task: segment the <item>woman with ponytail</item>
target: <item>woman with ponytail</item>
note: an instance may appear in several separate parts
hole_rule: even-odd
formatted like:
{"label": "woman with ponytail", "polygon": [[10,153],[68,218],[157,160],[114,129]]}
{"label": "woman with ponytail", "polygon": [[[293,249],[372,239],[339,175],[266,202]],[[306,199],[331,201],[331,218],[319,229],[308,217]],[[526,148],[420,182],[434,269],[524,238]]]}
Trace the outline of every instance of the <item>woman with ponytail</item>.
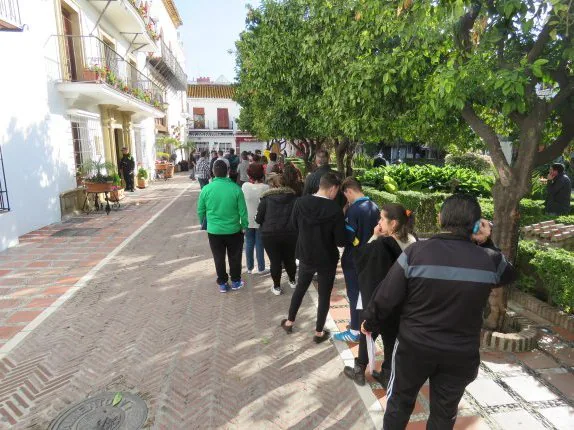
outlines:
{"label": "woman with ponytail", "polygon": [[[359,280],[360,297],[358,309],[365,309],[378,285],[382,282],[391,267],[406,248],[417,240],[413,232],[414,215],[399,204],[385,204],[381,209],[380,219],[368,244],[356,250],[355,259]],[[384,325],[382,335],[384,350],[384,360],[381,372],[373,371],[373,377],[386,388],[390,376],[392,351],[398,331],[399,321],[399,314],[390,316]],[[346,366],[343,373],[359,385],[365,385],[365,370],[368,363],[368,357],[366,336],[361,333],[359,344],[359,353],[354,367]],[[363,311],[360,319],[364,319]],[[374,339],[378,334],[373,334]]]}

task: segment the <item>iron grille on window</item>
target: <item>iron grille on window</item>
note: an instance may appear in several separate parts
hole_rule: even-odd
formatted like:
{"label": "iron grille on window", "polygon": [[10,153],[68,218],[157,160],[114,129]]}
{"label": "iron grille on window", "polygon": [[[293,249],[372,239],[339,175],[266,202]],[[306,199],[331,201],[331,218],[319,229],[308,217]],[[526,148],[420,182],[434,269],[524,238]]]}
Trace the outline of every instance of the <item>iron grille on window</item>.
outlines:
{"label": "iron grille on window", "polygon": [[3,161],[2,149],[0,145],[0,213],[9,211],[10,209],[7,187],[6,186],[6,180]]}
{"label": "iron grille on window", "polygon": [[22,27],[20,15],[19,6],[18,0],[0,0],[0,31],[22,31]]}

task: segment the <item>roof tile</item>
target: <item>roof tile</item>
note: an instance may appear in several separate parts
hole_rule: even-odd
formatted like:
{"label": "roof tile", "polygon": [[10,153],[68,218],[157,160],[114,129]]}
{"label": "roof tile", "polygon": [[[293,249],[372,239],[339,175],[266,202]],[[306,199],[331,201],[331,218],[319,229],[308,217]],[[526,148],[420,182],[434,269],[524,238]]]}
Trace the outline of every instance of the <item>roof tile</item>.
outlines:
{"label": "roof tile", "polygon": [[232,99],[234,94],[235,89],[233,85],[210,84],[189,84],[188,87],[187,96],[190,98],[211,98],[228,99]]}

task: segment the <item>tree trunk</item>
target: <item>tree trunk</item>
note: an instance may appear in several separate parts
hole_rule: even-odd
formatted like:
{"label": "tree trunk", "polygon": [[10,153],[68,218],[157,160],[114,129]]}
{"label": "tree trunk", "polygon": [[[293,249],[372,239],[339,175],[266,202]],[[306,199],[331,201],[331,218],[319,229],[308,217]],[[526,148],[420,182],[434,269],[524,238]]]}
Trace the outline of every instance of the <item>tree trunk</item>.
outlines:
{"label": "tree trunk", "polygon": [[338,172],[345,176],[345,156],[350,143],[349,139],[345,139],[341,142],[337,139],[335,139],[334,142]]}

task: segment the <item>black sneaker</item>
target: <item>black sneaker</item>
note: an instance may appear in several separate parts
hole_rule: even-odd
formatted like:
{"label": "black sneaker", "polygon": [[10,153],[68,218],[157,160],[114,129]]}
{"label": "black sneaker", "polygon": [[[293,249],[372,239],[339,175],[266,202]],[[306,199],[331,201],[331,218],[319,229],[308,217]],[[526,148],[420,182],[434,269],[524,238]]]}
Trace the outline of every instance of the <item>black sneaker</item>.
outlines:
{"label": "black sneaker", "polygon": [[326,329],[323,330],[323,335],[321,336],[314,335],[313,340],[316,344],[319,344],[329,339],[330,337],[330,331]]}
{"label": "black sneaker", "polygon": [[354,381],[357,385],[361,386],[365,386],[365,370],[366,366],[362,366],[356,363],[355,363],[354,367],[345,366],[343,373],[349,378]]}
{"label": "black sneaker", "polygon": [[272,286],[271,289],[272,293],[277,296],[282,294],[282,290],[280,286]]}

